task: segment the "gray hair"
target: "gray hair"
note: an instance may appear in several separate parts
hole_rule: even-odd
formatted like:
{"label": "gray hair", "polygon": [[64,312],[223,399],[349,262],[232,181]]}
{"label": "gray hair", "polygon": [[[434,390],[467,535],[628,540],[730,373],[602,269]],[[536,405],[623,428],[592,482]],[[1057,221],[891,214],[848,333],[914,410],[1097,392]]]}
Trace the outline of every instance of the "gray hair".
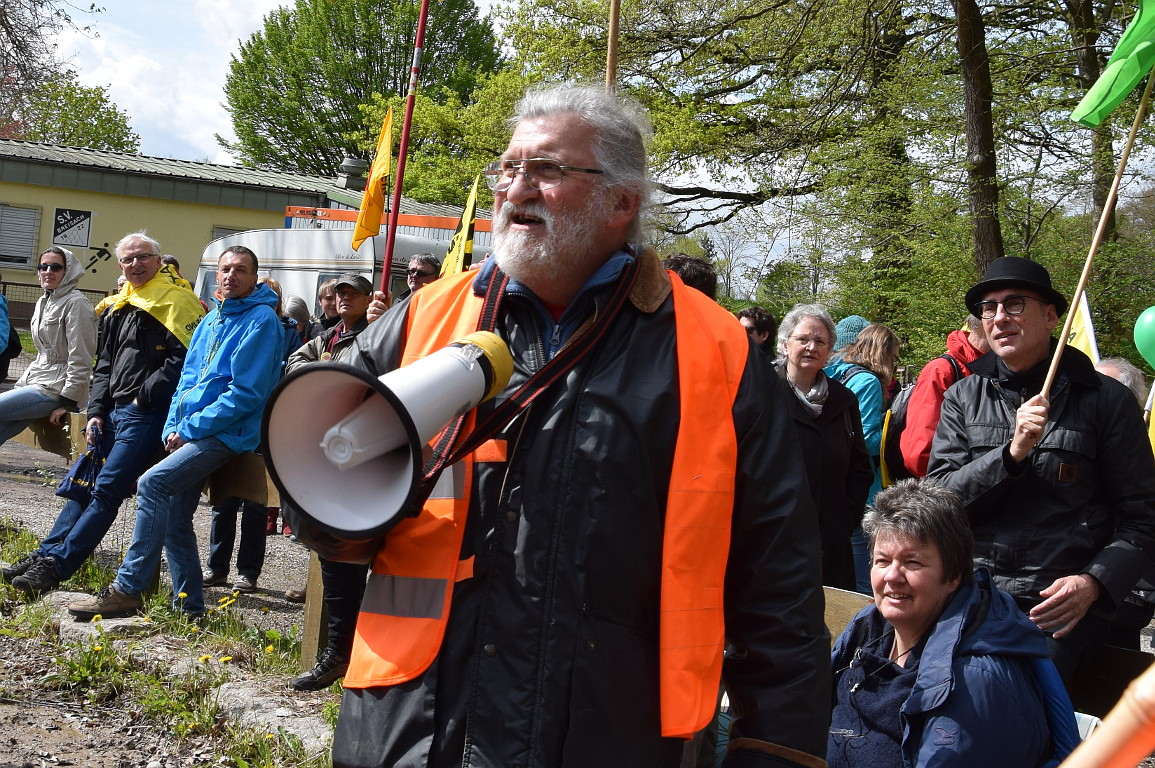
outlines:
{"label": "gray hair", "polygon": [[642,107],[631,99],[608,93],[600,87],[571,84],[538,87],[529,90],[517,104],[509,125],[513,130],[521,121],[559,114],[571,114],[580,123],[593,129],[596,136],[592,149],[598,167],[605,172],[600,177],[605,188],[623,188],[638,196],[640,202],[638,215],[632,224],[628,237],[631,242],[641,241],[643,213],[648,204],[650,189],[646,158],[646,145],[652,133],[652,126]]}
{"label": "gray hair", "polygon": [[305,301],[299,296],[291,294],[285,297],[283,304],[283,312],[304,327],[308,327],[310,323],[310,313],[309,308]]}
{"label": "gray hair", "polygon": [[[1141,406],[1145,404],[1147,395],[1146,379],[1142,371],[1127,360],[1120,357],[1103,358],[1096,366],[1096,370],[1117,380],[1128,388],[1136,398]],[[1119,375],[1114,376],[1102,369],[1105,367],[1114,367]]]}
{"label": "gray hair", "polygon": [[778,328],[777,341],[779,356],[785,356],[786,342],[793,333],[798,324],[806,318],[814,318],[822,322],[826,328],[832,344],[837,332],[835,324],[829,312],[822,304],[814,303],[810,304],[796,304],[783,318]]}
{"label": "gray hair", "polygon": [[413,255],[410,259],[410,261],[417,261],[428,266],[433,268],[436,272],[440,272],[441,266],[441,260],[432,253],[426,252]]}
{"label": "gray hair", "polygon": [[942,560],[945,582],[958,577],[963,584],[969,584],[972,578],[974,541],[961,500],[953,491],[928,479],[905,479],[879,492],[862,520],[862,526],[872,553],[879,537],[900,537],[936,547]]}
{"label": "gray hair", "polygon": [[132,243],[136,241],[141,241],[147,243],[154,253],[154,255],[160,256],[160,246],[157,240],[148,236],[144,230],[127,234],[119,240],[114,249],[114,253],[119,257],[123,249],[128,247]]}

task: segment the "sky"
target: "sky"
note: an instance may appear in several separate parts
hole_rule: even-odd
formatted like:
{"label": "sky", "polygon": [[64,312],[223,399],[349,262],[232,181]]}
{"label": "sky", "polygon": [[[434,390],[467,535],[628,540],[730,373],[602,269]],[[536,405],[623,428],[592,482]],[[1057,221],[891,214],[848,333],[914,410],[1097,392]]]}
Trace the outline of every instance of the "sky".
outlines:
{"label": "sky", "polygon": [[182,0],[159,2],[155,0],[99,0],[104,12],[91,17],[76,12],[75,18],[79,25],[92,23],[96,36],[67,32],[58,37],[58,54],[73,64],[83,85],[106,87],[113,102],[129,115],[130,126],[141,138],[140,152],[145,155],[231,164],[235,161],[215,141],[214,133],[234,140],[229,113],[224,109],[224,84],[230,59],[239,42],[262,28],[263,17],[275,7],[291,4],[283,0]]}

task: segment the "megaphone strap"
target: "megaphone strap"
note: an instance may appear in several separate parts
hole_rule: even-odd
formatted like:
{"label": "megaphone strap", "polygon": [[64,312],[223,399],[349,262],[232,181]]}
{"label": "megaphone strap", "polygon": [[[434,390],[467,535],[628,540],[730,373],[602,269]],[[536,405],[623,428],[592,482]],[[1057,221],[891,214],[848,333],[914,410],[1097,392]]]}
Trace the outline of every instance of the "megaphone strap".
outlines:
{"label": "megaphone strap", "polygon": [[[600,341],[627,300],[640,270],[639,262],[636,258],[626,266],[602,313],[591,323],[585,326],[550,360],[517,389],[511,396],[478,421],[472,431],[461,440],[461,434],[467,415],[460,416],[441,433],[424,468],[423,489],[430,492],[444,468],[463,458],[496,434],[541,393],[567,373],[589,351]],[[499,307],[509,279],[499,268],[489,283],[479,317],[477,330],[495,331]]]}

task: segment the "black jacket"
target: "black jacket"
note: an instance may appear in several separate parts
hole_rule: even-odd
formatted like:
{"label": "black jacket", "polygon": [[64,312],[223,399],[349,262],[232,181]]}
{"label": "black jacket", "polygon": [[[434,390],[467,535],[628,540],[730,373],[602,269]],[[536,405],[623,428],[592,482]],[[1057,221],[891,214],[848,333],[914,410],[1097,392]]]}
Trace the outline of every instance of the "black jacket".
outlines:
{"label": "black jacket", "polygon": [[168,409],[177,385],[187,350],[183,344],[161,323],[146,311],[127,304],[119,310],[106,312],[100,317],[98,358],[94,371],[87,416],[106,418],[116,405],[136,401],[144,410]]}
{"label": "black jacket", "polygon": [[[507,768],[584,768],[607,765],[653,768],[678,765],[684,742],[659,736],[658,631],[664,511],[679,414],[675,326],[667,276],[646,256],[641,283],[656,287],[653,305],[628,301],[599,345],[506,428],[510,456],[504,464],[478,464],[462,558],[474,556],[474,576],[456,585],[444,641],[435,663],[416,680],[395,687],[346,691],[334,741],[334,766],[479,766]],[[760,739],[818,755],[824,754],[829,707],[828,637],[823,625],[817,530],[787,404],[766,357],[751,349],[733,410],[739,449],[732,541],[724,595],[727,637],[735,650],[722,671],[735,711],[734,735]],[[499,313],[497,330],[510,346],[516,366],[507,394],[546,362],[551,318],[533,297],[512,288]],[[397,367],[407,319],[408,301],[395,307],[358,337],[355,364],[377,375]],[[560,320],[571,330],[604,304],[609,284],[584,289]],[[771,758],[757,765],[789,765]],[[730,759],[740,766],[740,749]]]}
{"label": "black jacket", "polygon": [[823,584],[852,591],[856,589],[851,539],[854,528],[861,523],[868,493],[874,478],[874,466],[865,444],[857,397],[846,386],[828,378],[829,394],[821,414],[816,419],[789,389],[785,363],[777,365],[777,373],[787,393],[812,496],[816,504],[822,547]]}
{"label": "black jacket", "polygon": [[969,365],[973,374],[947,389],[931,453],[928,476],[942,481],[961,496],[975,534],[976,564],[989,567],[999,588],[1012,594],[1025,607],[1042,602],[1039,593],[1059,577],[1087,573],[1103,586],[1103,596],[1091,610],[1101,614],[1113,611],[1141,575],[1155,544],[1155,467],[1138,404],[1132,394],[1120,383],[1095,371],[1087,355],[1067,346],[1052,388],[1048,418],[1043,437],[1020,466],[1007,453],[1019,404],[1040,391],[1049,359],[1021,378],[1026,385],[1014,384],[991,352]]}

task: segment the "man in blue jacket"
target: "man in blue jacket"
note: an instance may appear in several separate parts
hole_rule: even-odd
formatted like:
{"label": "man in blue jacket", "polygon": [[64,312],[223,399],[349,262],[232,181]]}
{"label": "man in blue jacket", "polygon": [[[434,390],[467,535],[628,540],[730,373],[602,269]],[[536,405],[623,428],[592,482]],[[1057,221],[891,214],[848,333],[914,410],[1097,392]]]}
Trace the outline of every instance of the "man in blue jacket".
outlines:
{"label": "man in blue jacket", "polygon": [[218,259],[216,307],[195,330],[162,434],[167,456],[142,476],[138,485],[137,516],[133,539],[115,578],[98,596],[71,604],[68,611],[79,620],[90,620],[93,616],[122,617],[138,612],[158,566],[162,545],[167,555],[175,606],[195,618],[204,612],[202,577],[192,519],[205,479],[235,455],[258,447],[262,408],[279,376],[283,335],[281,322],[275,311],[277,296],[267,285],[257,284],[257,256],[245,246],[232,246]]}

